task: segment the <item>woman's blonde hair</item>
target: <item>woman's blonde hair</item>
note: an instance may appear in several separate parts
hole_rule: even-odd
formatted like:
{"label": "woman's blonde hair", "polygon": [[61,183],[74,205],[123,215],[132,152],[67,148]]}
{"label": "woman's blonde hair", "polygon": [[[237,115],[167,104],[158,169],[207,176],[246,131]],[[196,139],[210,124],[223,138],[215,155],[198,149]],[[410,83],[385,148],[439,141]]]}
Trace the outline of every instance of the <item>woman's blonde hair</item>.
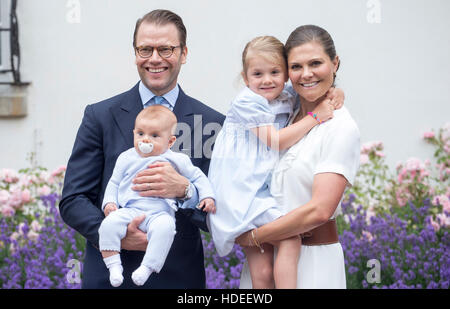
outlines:
{"label": "woman's blonde hair", "polygon": [[283,66],[283,68],[287,69],[287,63],[285,49],[284,44],[276,38],[272,36],[261,36],[255,38],[247,43],[242,54],[242,58],[243,72],[246,75],[248,67],[248,59],[252,57],[252,55],[256,54],[263,57],[268,61],[279,64]]}

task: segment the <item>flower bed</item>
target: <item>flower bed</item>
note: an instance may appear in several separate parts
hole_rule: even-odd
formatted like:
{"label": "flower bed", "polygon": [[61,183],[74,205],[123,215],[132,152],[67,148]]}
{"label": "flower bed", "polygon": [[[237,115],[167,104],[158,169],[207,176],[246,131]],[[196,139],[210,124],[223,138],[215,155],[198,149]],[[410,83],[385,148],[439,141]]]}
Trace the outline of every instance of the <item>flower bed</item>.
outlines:
{"label": "flower bed", "polygon": [[[398,165],[392,173],[386,165],[382,142],[365,143],[361,150],[361,166],[353,187],[346,191],[342,207],[342,214],[337,217],[340,240],[344,250],[348,288],[450,288],[450,185],[450,124],[436,132],[427,132],[424,136],[425,141],[435,147],[435,163],[412,158]],[[58,208],[65,168],[61,167],[50,173],[44,169],[14,171],[9,169],[0,169],[0,288],[80,288],[80,269],[73,266],[80,265],[83,258],[85,239],[62,222]],[[228,256],[219,258],[208,233],[202,233],[205,256],[207,288],[214,289],[218,288],[231,289],[238,288],[244,257],[242,250],[237,244]]]}
{"label": "flower bed", "polygon": [[[365,143],[361,150],[361,165],[355,185],[347,191],[345,200],[342,204],[342,215],[338,217],[340,240],[344,248],[348,288],[450,288],[450,237],[449,233],[450,221],[450,188],[449,184],[450,170],[450,124],[446,124],[437,134],[432,131],[424,134],[425,141],[436,148],[434,155],[437,162],[433,166],[430,160],[421,161],[415,157],[397,165],[395,172],[391,173],[384,161],[383,146],[381,142]],[[376,263],[376,269],[372,263]],[[376,274],[372,270],[377,270]]]}
{"label": "flower bed", "polygon": [[58,203],[65,169],[62,167],[49,174],[45,169],[15,171],[7,169],[0,170],[0,205],[1,209],[0,222],[0,288],[80,288],[79,274],[82,269],[75,269],[76,273],[71,277],[74,265],[68,262],[72,260],[82,261],[84,249],[84,239],[72,229],[64,224],[59,214]]}

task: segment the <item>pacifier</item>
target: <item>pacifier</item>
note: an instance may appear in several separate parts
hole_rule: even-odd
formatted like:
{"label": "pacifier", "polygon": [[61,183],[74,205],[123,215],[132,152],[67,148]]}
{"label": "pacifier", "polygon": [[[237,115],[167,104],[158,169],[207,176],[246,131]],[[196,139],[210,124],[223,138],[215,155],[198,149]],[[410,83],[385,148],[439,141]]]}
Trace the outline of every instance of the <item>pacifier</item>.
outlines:
{"label": "pacifier", "polygon": [[139,150],[144,154],[148,154],[151,153],[154,147],[155,146],[151,143],[139,142],[138,145]]}

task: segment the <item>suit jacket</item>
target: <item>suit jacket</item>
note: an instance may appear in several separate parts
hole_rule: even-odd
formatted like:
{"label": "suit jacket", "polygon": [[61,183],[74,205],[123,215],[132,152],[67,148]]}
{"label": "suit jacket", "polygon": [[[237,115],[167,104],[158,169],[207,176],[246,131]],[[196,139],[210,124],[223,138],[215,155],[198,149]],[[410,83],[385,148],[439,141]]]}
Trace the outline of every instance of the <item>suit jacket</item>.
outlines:
{"label": "suit jacket", "polygon": [[[83,265],[82,288],[111,288],[108,271],[98,248],[98,229],[104,217],[101,206],[106,186],[112,174],[117,157],[124,151],[133,147],[133,130],[136,116],[143,108],[138,88],[138,83],[132,89],[109,99],[86,107],[84,114],[67,167],[62,196],[59,207],[62,219],[87,239],[85,258]],[[163,268],[158,274],[153,274],[142,288],[205,288],[205,274],[203,250],[199,227],[206,230],[205,213],[198,210],[179,210],[176,214],[176,236]],[[192,162],[207,175],[210,159],[198,151],[205,145],[211,145],[211,141],[218,132],[203,129],[209,124],[216,123],[222,125],[224,120],[223,115],[185,94],[181,87],[174,111],[179,123],[184,125],[185,131],[189,128],[192,132],[179,132],[181,144],[177,145],[185,154],[191,154]],[[140,266],[144,252],[122,250],[121,255],[124,272],[124,281],[120,288],[138,288],[131,280],[131,273]],[[173,147],[174,152],[179,149]]]}

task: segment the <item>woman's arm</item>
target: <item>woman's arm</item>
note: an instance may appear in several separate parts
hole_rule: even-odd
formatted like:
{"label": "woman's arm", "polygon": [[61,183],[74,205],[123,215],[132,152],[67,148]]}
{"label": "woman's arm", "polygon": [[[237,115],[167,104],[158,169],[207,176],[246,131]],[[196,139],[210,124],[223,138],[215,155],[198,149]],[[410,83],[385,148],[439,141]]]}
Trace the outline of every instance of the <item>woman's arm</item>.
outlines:
{"label": "woman's arm", "polygon": [[[254,234],[258,242],[262,243],[282,240],[308,231],[327,222],[335,211],[342,197],[347,184],[346,178],[340,174],[332,173],[315,174],[313,184],[311,201],[291,211],[285,215],[274,221],[264,225],[254,230]],[[237,243],[243,246],[255,246],[250,234],[252,233],[248,232],[243,234],[236,239]]]}

